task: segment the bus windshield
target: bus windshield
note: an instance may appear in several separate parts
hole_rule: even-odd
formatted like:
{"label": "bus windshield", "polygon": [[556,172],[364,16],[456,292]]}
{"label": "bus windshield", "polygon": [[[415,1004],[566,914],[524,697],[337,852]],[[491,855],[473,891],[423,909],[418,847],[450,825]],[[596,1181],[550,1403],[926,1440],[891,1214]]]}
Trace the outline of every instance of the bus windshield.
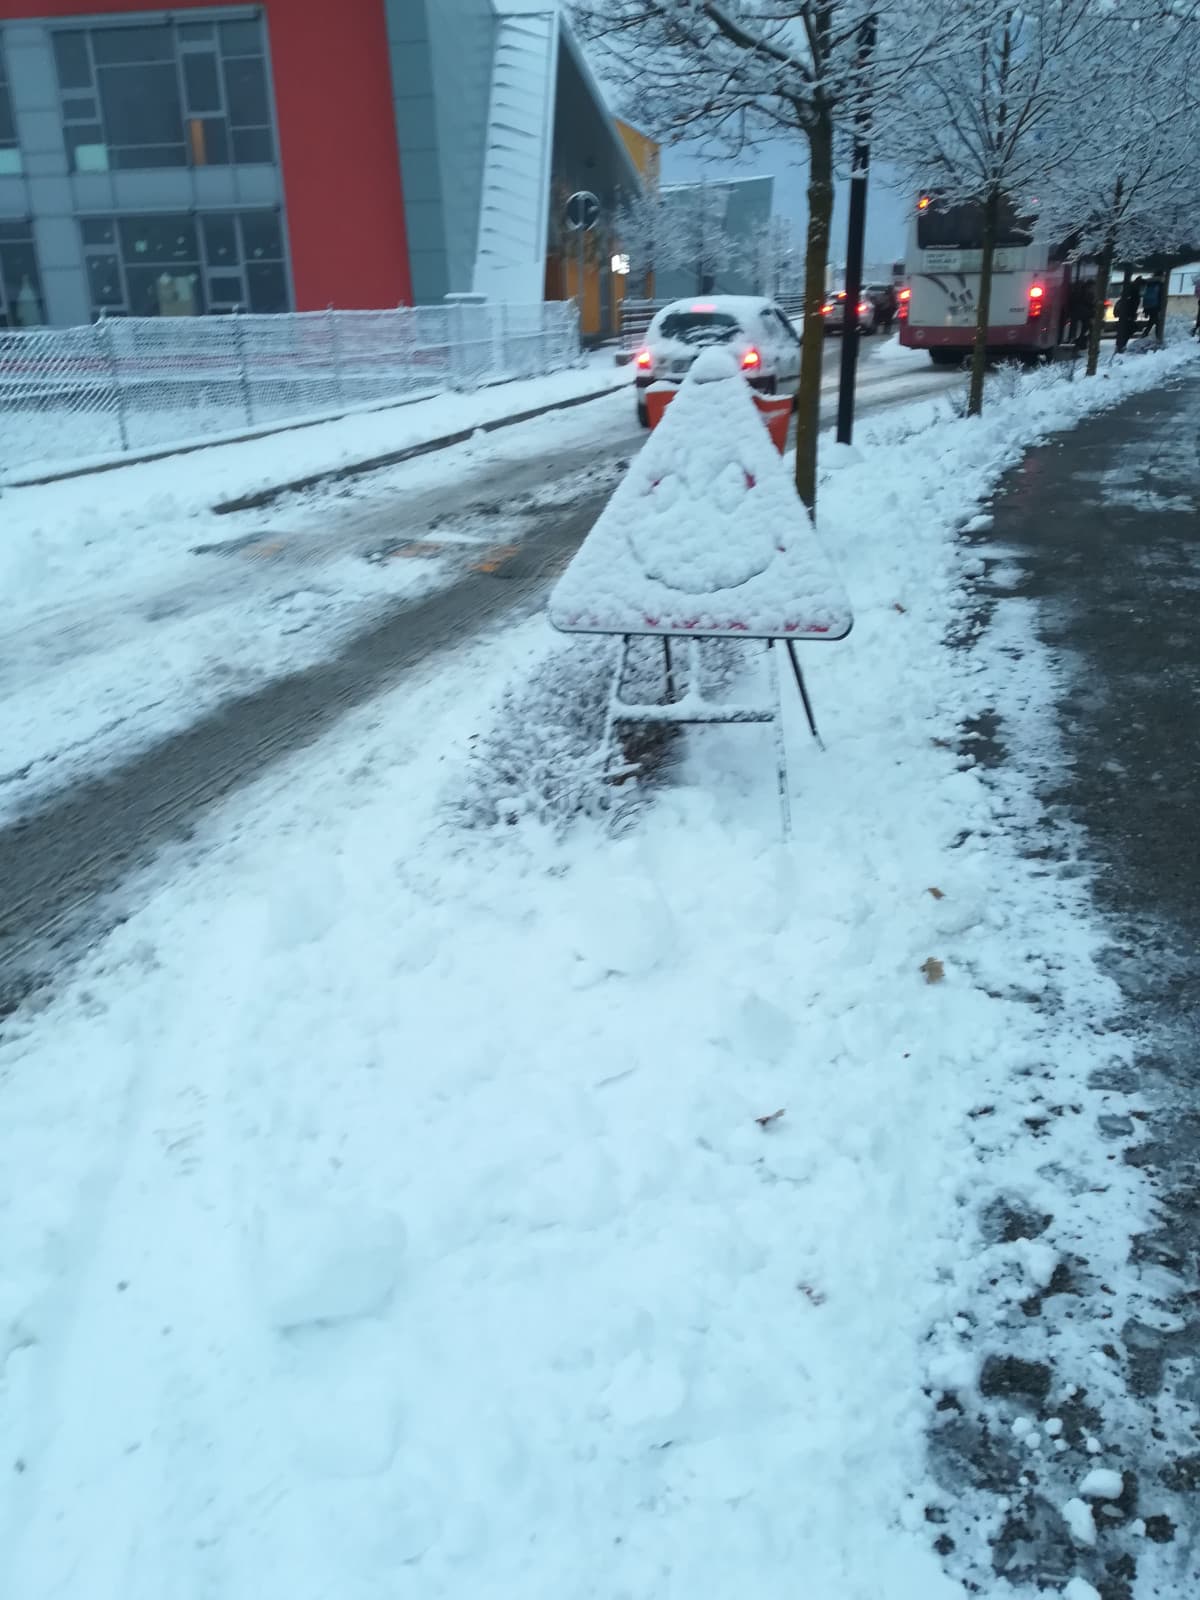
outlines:
{"label": "bus windshield", "polygon": [[[917,248],[981,249],[983,244],[983,206],[979,203],[940,206],[936,202],[917,212]],[[1008,201],[1001,201],[996,243],[1000,247],[1026,246],[1031,242],[1031,230],[1028,223],[1023,224]]]}

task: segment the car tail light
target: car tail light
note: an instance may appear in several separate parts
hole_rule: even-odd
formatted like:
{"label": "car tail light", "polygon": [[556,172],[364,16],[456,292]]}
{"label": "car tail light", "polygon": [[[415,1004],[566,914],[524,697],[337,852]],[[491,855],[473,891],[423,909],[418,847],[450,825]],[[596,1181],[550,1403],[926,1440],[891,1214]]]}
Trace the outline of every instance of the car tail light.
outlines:
{"label": "car tail light", "polygon": [[1115,303],[1113,299],[1106,299],[1104,302],[1105,309],[1111,309]]}
{"label": "car tail light", "polygon": [[907,303],[911,298],[911,288],[904,288],[899,291],[899,299],[901,303]]}
{"label": "car tail light", "polygon": [[651,352],[647,349],[642,349],[637,354],[635,358],[635,365],[642,370],[647,370],[653,365],[653,358]]}
{"label": "car tail light", "polygon": [[825,316],[829,315],[833,308],[831,303],[825,302],[821,308],[821,314]]}
{"label": "car tail light", "polygon": [[756,369],[761,366],[761,356],[759,352],[755,347],[751,346],[744,354],[742,360],[742,365],[743,369],[751,370]]}
{"label": "car tail light", "polygon": [[860,303],[857,309],[857,313],[860,318],[868,316],[870,311],[869,305],[865,303]]}
{"label": "car tail light", "polygon": [[1045,287],[1034,282],[1028,290],[1029,310],[1029,317],[1034,318],[1040,316],[1042,312],[1045,293]]}

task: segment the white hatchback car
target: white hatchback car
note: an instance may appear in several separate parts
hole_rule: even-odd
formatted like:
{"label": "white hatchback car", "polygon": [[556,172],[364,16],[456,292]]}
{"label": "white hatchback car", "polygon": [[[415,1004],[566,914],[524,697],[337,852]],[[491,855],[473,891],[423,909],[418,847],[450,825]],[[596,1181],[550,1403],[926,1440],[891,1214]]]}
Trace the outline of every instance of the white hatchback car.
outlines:
{"label": "white hatchback car", "polygon": [[649,325],[644,343],[634,357],[638,417],[643,426],[649,426],[645,392],[652,384],[681,384],[700,352],[713,345],[724,345],[736,356],[750,385],[763,393],[787,392],[799,378],[801,339],[786,314],[771,300],[755,297],[727,296],[699,296],[694,299],[674,301],[659,310]]}

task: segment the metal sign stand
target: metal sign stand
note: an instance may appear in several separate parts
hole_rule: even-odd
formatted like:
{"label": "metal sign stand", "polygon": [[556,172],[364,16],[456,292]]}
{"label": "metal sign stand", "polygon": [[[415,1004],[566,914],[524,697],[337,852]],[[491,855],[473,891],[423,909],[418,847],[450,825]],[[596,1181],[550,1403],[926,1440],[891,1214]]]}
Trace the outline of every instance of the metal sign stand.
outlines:
{"label": "metal sign stand", "polygon": [[[772,724],[774,732],[778,788],[783,834],[790,837],[791,815],[786,749],[782,721],[782,694],[776,646],[784,644],[811,733],[819,749],[824,750],[796,651],[795,639],[769,638],[765,640],[769,700],[757,703],[725,703],[706,700],[701,692],[700,639],[693,635],[660,635],[663,654],[664,698],[656,703],[634,703],[622,698],[632,640],[648,636],[623,634],[617,652],[601,750],[601,770],[607,782],[631,774],[615,760],[614,741],[617,728],[623,725],[697,725]],[[672,650],[672,641],[683,640],[685,647],[682,670]]]}

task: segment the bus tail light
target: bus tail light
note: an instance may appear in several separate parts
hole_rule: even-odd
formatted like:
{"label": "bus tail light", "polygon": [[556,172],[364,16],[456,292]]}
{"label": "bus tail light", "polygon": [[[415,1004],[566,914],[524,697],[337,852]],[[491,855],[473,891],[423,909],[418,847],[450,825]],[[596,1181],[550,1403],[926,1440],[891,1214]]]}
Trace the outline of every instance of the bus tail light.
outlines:
{"label": "bus tail light", "polygon": [[912,289],[907,287],[901,289],[898,295],[897,316],[899,321],[906,321],[909,314]]}
{"label": "bus tail light", "polygon": [[1028,313],[1030,320],[1040,316],[1044,307],[1045,288],[1041,284],[1033,283],[1028,290],[1029,309]]}

